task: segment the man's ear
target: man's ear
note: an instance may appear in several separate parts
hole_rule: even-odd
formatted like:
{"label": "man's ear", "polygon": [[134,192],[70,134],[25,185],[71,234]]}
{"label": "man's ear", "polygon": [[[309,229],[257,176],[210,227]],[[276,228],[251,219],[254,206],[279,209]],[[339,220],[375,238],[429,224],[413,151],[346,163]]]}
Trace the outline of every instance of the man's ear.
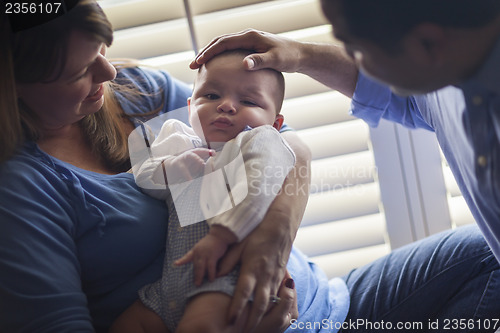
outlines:
{"label": "man's ear", "polygon": [[191,107],[190,109],[191,101],[191,97],[188,97],[187,100],[188,112],[188,116],[192,115],[191,114]]}
{"label": "man's ear", "polygon": [[279,114],[278,114],[275,119],[273,126],[275,128],[276,128],[279,132],[283,124],[284,119],[283,115]]}
{"label": "man's ear", "polygon": [[409,55],[413,57],[414,61],[427,68],[440,67],[447,62],[446,57],[450,41],[444,28],[436,24],[430,23],[423,23],[414,27],[407,35],[404,42]]}
{"label": "man's ear", "polygon": [[17,98],[22,98],[22,93],[23,89],[22,86],[21,86],[18,84],[15,85],[15,90]]}

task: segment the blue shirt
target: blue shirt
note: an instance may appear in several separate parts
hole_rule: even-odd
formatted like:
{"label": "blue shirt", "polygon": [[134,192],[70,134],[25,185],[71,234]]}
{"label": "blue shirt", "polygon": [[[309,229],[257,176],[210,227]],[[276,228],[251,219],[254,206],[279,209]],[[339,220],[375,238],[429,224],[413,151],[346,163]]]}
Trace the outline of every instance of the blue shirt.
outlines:
{"label": "blue shirt", "polygon": [[404,98],[395,95],[385,86],[372,81],[360,73],[355,93],[352,100],[351,111],[353,115],[363,119],[371,126],[376,126],[381,118],[397,122],[411,128],[423,128],[435,131],[439,143],[453,173],[460,189],[475,219],[497,259],[500,259],[500,148],[499,144],[500,132],[500,39],[498,39],[494,48],[486,61],[473,77],[458,86],[449,86],[428,94]]}
{"label": "blue shirt", "polygon": [[[137,298],[136,290],[160,277],[164,254],[167,213],[165,204],[144,194],[137,188],[132,174],[104,175],[80,169],[47,155],[34,143],[27,143],[15,157],[0,166],[0,332],[91,332],[95,329],[105,331],[115,317]],[[132,104],[120,95],[119,100],[127,113],[143,113],[161,107],[163,112],[185,106],[190,89],[163,72],[127,68],[120,73],[118,80],[127,77],[149,95],[141,97],[137,104]]]}
{"label": "blue shirt", "polygon": [[[83,170],[45,154],[34,142],[27,142],[16,156],[0,165],[0,332],[106,332],[114,319],[138,298],[137,291],[143,286],[160,279],[164,255],[168,212],[164,202],[144,194],[136,185],[132,173],[106,175]],[[288,269],[297,281],[299,296],[299,311],[304,317],[318,321],[324,318],[339,321],[344,320],[348,306],[348,295],[345,283],[338,279],[329,283],[321,272],[294,249]],[[191,90],[162,71],[131,68],[120,71],[118,80],[126,78],[145,93],[134,104],[119,93],[118,99],[127,114],[138,113],[143,114],[159,107],[164,112],[184,107]],[[149,118],[144,116],[140,121],[145,121]]]}
{"label": "blue shirt", "polygon": [[293,247],[287,267],[295,282],[297,294],[297,300],[299,315],[298,320],[293,320],[285,333],[333,333],[338,332],[348,313],[350,302],[349,292],[345,283],[341,278],[336,278],[328,280],[323,271],[313,263],[309,262],[306,256],[302,254],[299,250]]}

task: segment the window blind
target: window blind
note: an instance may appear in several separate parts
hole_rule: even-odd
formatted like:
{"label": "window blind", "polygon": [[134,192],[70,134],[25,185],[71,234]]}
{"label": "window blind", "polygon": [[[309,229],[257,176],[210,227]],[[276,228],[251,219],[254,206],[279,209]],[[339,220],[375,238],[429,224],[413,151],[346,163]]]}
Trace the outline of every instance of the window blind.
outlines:
{"label": "window blind", "polygon": [[452,223],[452,227],[457,227],[473,223],[475,223],[474,219],[462,195],[455,179],[449,166],[441,152],[442,160],[442,166],[443,174],[446,186],[448,204]]}
{"label": "window blind", "polygon": [[[296,130],[298,134],[310,148],[313,156],[311,193],[302,224],[294,244],[323,268],[329,277],[341,275],[390,251],[386,230],[384,210],[381,203],[379,186],[369,130],[365,123],[348,115],[349,99],[304,75],[285,73],[286,87],[285,100],[282,111],[286,122]],[[101,0],[100,4],[108,15],[115,29],[115,41],[107,53],[110,58],[132,57],[140,59],[146,64],[167,70],[174,76],[188,83],[192,83],[195,72],[188,68],[188,64],[195,55],[194,48],[203,46],[218,35],[253,28],[279,34],[299,40],[315,42],[334,42],[331,29],[321,12],[318,0],[277,0],[267,1],[245,0],[230,1],[224,0],[167,0]],[[186,15],[186,1],[194,28],[190,30]]]}

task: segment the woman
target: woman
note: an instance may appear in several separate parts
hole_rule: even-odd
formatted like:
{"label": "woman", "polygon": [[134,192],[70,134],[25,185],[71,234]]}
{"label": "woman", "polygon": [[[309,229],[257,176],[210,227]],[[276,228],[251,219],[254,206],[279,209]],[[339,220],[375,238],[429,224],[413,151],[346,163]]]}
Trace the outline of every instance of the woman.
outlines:
{"label": "woman", "polygon": [[[136,187],[132,174],[126,173],[130,166],[127,143],[127,136],[136,124],[164,112],[185,106],[190,89],[163,72],[132,67],[120,70],[116,79],[116,69],[105,59],[105,48],[112,43],[112,29],[104,14],[94,0],[82,0],[66,14],[39,26],[13,33],[4,13],[1,18],[2,43],[1,84],[0,216],[1,224],[0,249],[0,331],[14,332],[19,331],[107,331],[113,320],[137,298],[136,290],[160,277],[164,248],[167,211],[162,202],[148,197]],[[271,207],[262,228],[236,249],[224,266],[228,270],[241,256],[243,263],[239,302],[245,304],[246,290],[255,291],[255,303],[266,309],[271,294],[276,295],[285,271],[285,266],[294,233],[305,205],[305,196],[284,196]],[[283,300],[263,322],[273,332],[284,329],[293,305],[293,289],[282,287],[279,293]],[[307,152],[300,152],[300,146],[293,143],[293,133],[285,134],[300,156],[306,156],[299,163],[307,162]],[[255,324],[265,310],[253,312]],[[283,240],[284,248],[275,243],[276,237]],[[297,178],[298,184],[308,181]]]}

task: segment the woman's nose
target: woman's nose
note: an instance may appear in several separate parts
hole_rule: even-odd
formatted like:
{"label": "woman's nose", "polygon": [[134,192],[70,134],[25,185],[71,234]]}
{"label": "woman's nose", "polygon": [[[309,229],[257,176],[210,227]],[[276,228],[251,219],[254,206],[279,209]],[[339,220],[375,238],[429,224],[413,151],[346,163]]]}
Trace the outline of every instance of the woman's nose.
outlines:
{"label": "woman's nose", "polygon": [[229,99],[223,99],[217,108],[217,111],[227,113],[233,114],[236,113],[236,109],[233,102]]}
{"label": "woman's nose", "polygon": [[114,66],[102,55],[99,55],[97,60],[96,60],[94,72],[93,71],[94,77],[94,83],[100,83],[112,80],[116,77],[116,70]]}

